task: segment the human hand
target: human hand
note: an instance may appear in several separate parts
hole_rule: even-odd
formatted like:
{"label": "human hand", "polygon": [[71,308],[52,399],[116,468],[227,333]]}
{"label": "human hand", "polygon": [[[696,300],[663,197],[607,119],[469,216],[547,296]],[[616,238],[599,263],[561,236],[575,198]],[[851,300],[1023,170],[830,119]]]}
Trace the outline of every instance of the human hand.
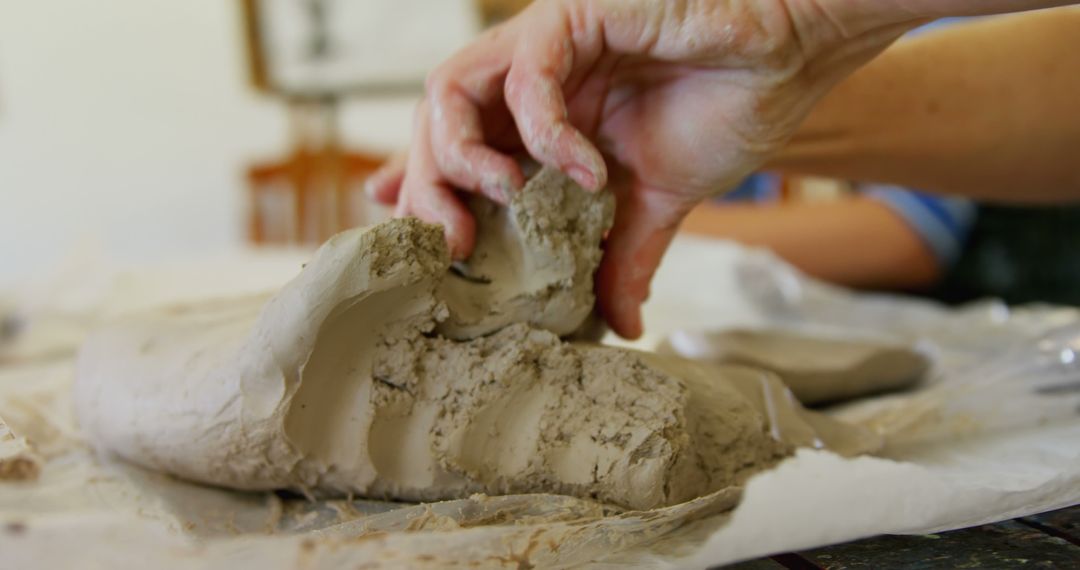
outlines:
{"label": "human hand", "polygon": [[640,306],[648,296],[648,285],[681,220],[697,202],[733,186],[785,143],[814,103],[830,86],[914,24],[848,28],[818,0],[665,0],[540,0],[508,22],[492,29],[441,65],[428,78],[426,99],[417,107],[411,151],[374,175],[368,187],[378,201],[397,204],[397,215],[412,215],[444,225],[453,256],[466,258],[474,245],[475,222],[454,191],[478,192],[502,204],[525,183],[512,154],[525,150],[541,163],[559,168],[587,189],[612,188],[617,198],[616,216],[597,277],[598,305],[609,324],[620,335],[633,339],[641,334]]}

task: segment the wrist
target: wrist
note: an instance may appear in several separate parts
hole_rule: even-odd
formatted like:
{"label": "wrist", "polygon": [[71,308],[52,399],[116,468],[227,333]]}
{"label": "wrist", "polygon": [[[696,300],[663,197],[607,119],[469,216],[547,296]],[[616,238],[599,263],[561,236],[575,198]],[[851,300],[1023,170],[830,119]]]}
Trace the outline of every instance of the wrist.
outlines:
{"label": "wrist", "polygon": [[798,5],[801,11],[808,14],[809,18],[815,18],[832,24],[836,41],[848,41],[889,28],[902,27],[913,28],[928,20],[938,17],[917,6],[920,2],[906,2],[895,0],[789,0],[790,4]]}
{"label": "wrist", "polygon": [[807,94],[822,96],[838,82],[875,57],[902,35],[928,21],[902,6],[900,0],[781,0],[787,10],[792,31],[800,46],[803,58],[798,79],[806,89]]}
{"label": "wrist", "polygon": [[878,51],[906,32],[935,18],[918,10],[911,9],[910,4],[892,0],[783,0],[789,14],[793,30],[810,59],[837,52],[847,52],[853,54],[863,51],[874,52]]}

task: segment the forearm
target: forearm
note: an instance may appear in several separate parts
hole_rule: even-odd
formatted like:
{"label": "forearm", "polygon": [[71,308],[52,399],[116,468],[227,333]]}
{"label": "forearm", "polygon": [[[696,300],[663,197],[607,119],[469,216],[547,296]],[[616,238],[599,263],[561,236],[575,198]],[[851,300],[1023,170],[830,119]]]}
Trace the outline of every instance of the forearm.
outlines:
{"label": "forearm", "polygon": [[850,38],[875,30],[908,22],[933,20],[939,18],[980,16],[1020,12],[1076,4],[1077,0],[787,0],[797,25],[800,13],[817,12],[827,14],[829,19],[841,31]]}
{"label": "forearm", "polygon": [[899,43],[842,82],[817,105],[786,148],[772,161],[772,166],[783,171],[889,183],[995,200],[1038,201],[1080,198],[1080,168],[1076,164],[1076,149],[1080,148],[1080,114],[1076,110],[1080,78],[1080,9],[1061,9],[973,23]]}
{"label": "forearm", "polygon": [[940,274],[940,264],[929,248],[907,223],[882,203],[866,197],[857,197],[837,202],[819,203],[702,205],[689,215],[682,229],[695,234],[733,240],[746,245],[767,248],[809,275],[834,283],[851,287],[894,290],[924,287],[934,283]]}

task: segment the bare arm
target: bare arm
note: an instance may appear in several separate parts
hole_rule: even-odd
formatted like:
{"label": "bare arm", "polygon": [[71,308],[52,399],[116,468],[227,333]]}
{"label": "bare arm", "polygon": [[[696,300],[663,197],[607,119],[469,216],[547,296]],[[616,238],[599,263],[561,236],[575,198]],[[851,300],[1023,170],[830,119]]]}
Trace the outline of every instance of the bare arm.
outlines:
{"label": "bare arm", "polygon": [[815,107],[787,147],[773,161],[773,166],[785,171],[896,184],[987,199],[1017,201],[1080,200],[1080,9],[1066,8],[969,23],[901,42],[839,84]]}
{"label": "bare arm", "polygon": [[905,221],[883,204],[868,197],[853,197],[842,201],[823,203],[748,204],[717,205],[706,203],[693,210],[684,221],[683,229],[691,233],[734,240],[747,245],[767,248],[809,275],[837,284],[860,288],[897,290],[919,288],[933,284],[940,276],[941,267],[928,247]]}

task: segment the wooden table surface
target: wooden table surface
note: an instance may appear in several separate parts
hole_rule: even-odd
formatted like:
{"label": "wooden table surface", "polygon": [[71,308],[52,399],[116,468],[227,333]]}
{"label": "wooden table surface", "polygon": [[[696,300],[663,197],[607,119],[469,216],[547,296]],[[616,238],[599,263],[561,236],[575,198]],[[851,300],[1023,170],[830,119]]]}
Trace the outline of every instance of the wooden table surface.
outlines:
{"label": "wooden table surface", "polygon": [[1008,568],[1027,568],[1080,570],[1080,504],[1069,508],[998,523],[932,535],[906,536],[889,535],[807,551],[783,554],[728,566],[728,570],[825,569],[831,570],[900,568],[922,570],[965,568],[991,569]]}

